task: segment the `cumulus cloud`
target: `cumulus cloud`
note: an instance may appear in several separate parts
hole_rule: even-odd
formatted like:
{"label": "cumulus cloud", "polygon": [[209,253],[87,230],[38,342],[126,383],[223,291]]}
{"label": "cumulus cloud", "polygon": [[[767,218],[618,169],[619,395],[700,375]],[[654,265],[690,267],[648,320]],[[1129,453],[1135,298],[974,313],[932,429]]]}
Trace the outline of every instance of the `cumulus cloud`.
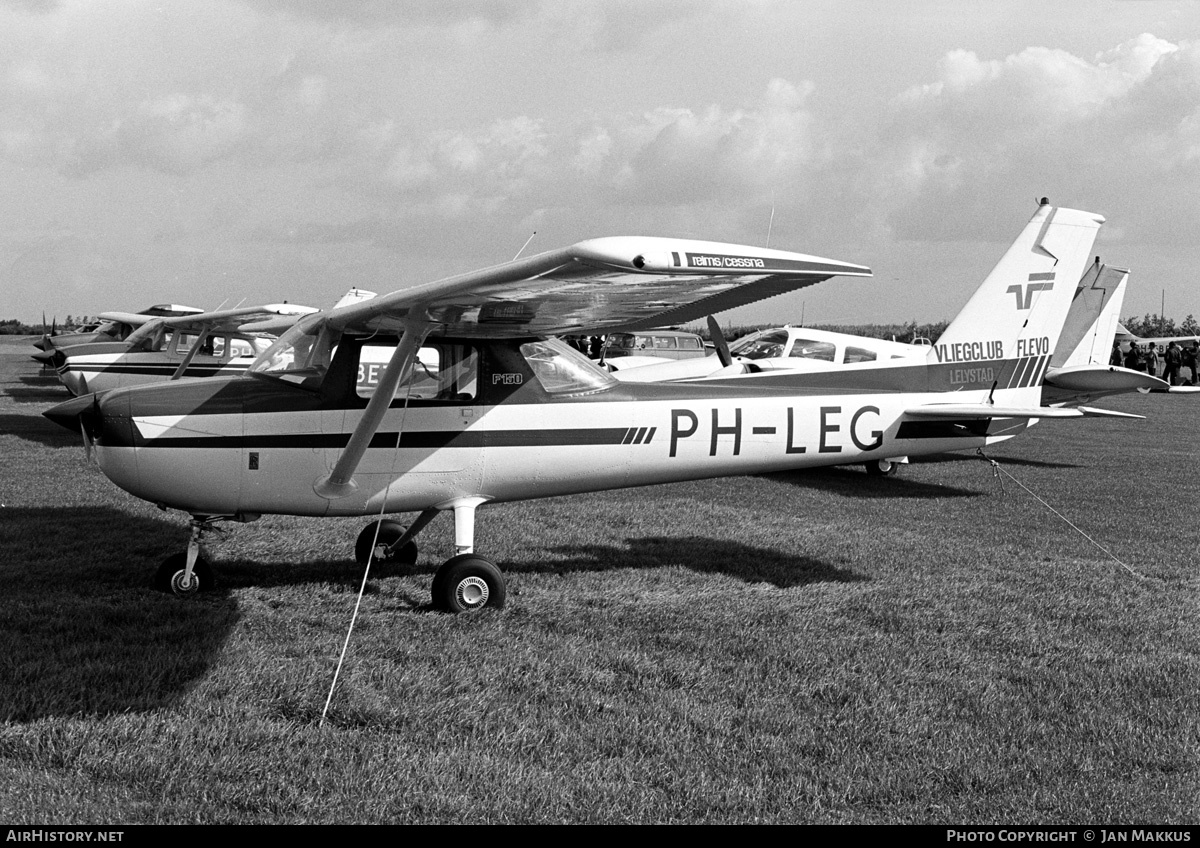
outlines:
{"label": "cumulus cloud", "polygon": [[524,116],[498,121],[473,133],[432,132],[423,139],[397,144],[384,169],[384,180],[410,197],[422,197],[445,210],[473,211],[471,202],[440,203],[438,196],[474,195],[491,207],[496,199],[565,205],[579,199],[595,204],[597,200],[624,206],[654,206],[721,202],[733,205],[769,197],[773,185],[791,180],[817,160],[812,137],[812,116],[806,104],[812,85],[772,80],[757,102],[732,109],[715,103],[700,109],[664,107],[636,115],[614,114],[558,125]]}
{"label": "cumulus cloud", "polygon": [[[878,144],[877,192],[891,205],[890,220],[897,233],[910,238],[977,238],[993,221],[992,200],[1020,185],[1031,195],[1046,193],[1070,199],[1086,198],[1101,208],[1132,192],[1173,203],[1200,190],[1200,175],[1188,164],[1195,159],[1200,110],[1200,42],[1173,44],[1145,33],[1087,60],[1062,50],[1032,47],[1002,59],[982,59],[971,51],[955,50],[943,57],[936,80],[906,90],[895,99]],[[1195,203],[1187,201],[1174,211],[1196,223]],[[945,209],[959,210],[955,216],[945,215]]]}

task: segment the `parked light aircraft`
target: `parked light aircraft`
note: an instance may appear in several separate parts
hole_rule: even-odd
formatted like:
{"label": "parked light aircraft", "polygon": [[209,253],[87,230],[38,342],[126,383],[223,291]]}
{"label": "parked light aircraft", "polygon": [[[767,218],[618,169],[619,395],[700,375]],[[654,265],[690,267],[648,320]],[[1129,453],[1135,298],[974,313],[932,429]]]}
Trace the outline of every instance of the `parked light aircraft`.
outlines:
{"label": "parked light aircraft", "polygon": [[776,250],[676,239],[629,237],[597,239],[305,318],[273,345],[243,378],[184,381],[117,390],[67,401],[45,415],[91,440],[101,469],[119,486],[148,501],[192,514],[188,549],[161,564],[156,582],[180,594],[211,583],[211,570],[200,556],[201,535],[215,520],[253,520],[265,513],[342,516],[419,512],[410,526],[382,520],[366,526],[356,543],[356,556],[415,560],[415,536],[441,511],[454,512],[456,554],[438,569],[431,585],[435,608],[456,612],[504,605],[507,584],[495,564],[474,552],[474,514],[482,504],[633,486],[864,461],[877,456],[920,455],[983,446],[991,431],[1033,418],[1117,414],[1083,408],[1046,409],[1039,406],[1041,381],[1102,217],[1044,204],[923,362],[882,363],[857,375],[775,373],[706,383],[622,384],[553,336],[572,332],[631,330],[687,321],[838,275],[869,275],[865,267]]}
{"label": "parked light aircraft", "polygon": [[[810,328],[783,327],[760,330],[727,345],[716,321],[709,317],[710,330],[719,353],[716,361],[654,364],[616,373],[617,379],[628,383],[708,379],[774,371],[823,372],[885,360],[921,360],[929,356],[928,344],[910,344]],[[1145,373],[1108,365],[1112,338],[1124,295],[1129,271],[1101,265],[1098,256],[1077,284],[1057,345],[1043,378],[1042,406],[1080,405],[1108,395],[1139,390],[1167,390],[1167,383]],[[875,458],[864,463],[868,474],[891,475],[908,457]],[[1011,428],[988,438],[998,442],[1018,434],[1027,425],[1017,423]]]}
{"label": "parked light aircraft", "polygon": [[1117,322],[1115,328],[1115,339],[1121,346],[1123,350],[1128,350],[1128,346],[1132,342],[1142,346],[1153,343],[1161,348],[1172,341],[1178,344],[1191,344],[1200,343],[1200,335],[1183,335],[1167,337],[1140,337],[1132,333],[1122,324]]}
{"label": "parked light aircraft", "polygon": [[72,395],[77,396],[119,387],[190,377],[233,375],[246,369],[257,355],[269,347],[275,338],[241,332],[242,325],[274,314],[289,315],[294,320],[300,316],[317,312],[314,308],[284,303],[198,313],[194,315],[155,319],[140,326],[124,340],[76,345],[63,351],[63,360],[56,370],[61,381]]}
{"label": "parked light aircraft", "polygon": [[[78,345],[67,349],[57,370],[60,378],[71,394],[76,396],[126,386],[190,377],[233,376],[247,369],[257,355],[269,347],[276,337],[293,325],[300,316],[317,312],[314,308],[284,302],[155,319],[142,325],[124,340]],[[340,299],[335,308],[375,297],[374,292],[353,288]]]}
{"label": "parked light aircraft", "polygon": [[66,350],[74,346],[102,342],[123,341],[136,329],[157,317],[190,315],[200,313],[204,310],[193,307],[175,304],[157,304],[137,313],[115,311],[102,313],[100,326],[94,330],[53,335],[45,334],[35,345],[40,351],[32,356],[36,361],[58,367]]}

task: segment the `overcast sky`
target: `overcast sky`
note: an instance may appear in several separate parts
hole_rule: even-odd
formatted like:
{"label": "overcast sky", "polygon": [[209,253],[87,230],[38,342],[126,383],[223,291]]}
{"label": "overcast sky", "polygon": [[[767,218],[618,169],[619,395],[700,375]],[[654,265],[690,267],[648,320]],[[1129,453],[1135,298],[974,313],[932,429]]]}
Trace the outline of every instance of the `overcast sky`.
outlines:
{"label": "overcast sky", "polygon": [[1157,313],[1164,293],[1168,317],[1200,312],[1200,3],[1171,0],[1068,0],[1025,2],[702,0],[360,0],[0,0],[0,318],[94,313],[171,301],[202,307],[283,300],[326,307],[352,284],[382,292],[511,259],[535,230],[527,254],[602,235],[648,234],[764,244],[776,247],[870,265],[874,280],[838,280],[721,317],[723,321],[838,323],[929,321],[952,317],[1034,212],[1037,197],[1106,215],[1096,249],[1105,262],[1132,269],[1124,314]]}

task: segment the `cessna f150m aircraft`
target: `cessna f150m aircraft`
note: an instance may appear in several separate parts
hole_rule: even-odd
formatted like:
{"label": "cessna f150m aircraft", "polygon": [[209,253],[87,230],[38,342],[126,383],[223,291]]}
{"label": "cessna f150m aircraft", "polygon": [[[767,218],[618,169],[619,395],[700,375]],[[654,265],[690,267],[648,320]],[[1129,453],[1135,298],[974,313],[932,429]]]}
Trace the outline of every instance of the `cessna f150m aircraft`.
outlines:
{"label": "cessna f150m aircraft", "polygon": [[434,607],[452,612],[504,605],[505,579],[494,563],[474,553],[474,511],[483,504],[632,486],[866,461],[877,456],[921,455],[984,445],[993,427],[1037,417],[1079,417],[1088,411],[1039,408],[1040,384],[1102,217],[1044,204],[925,360],[845,376],[780,373],[687,384],[621,384],[552,335],[641,329],[682,322],[837,276],[870,274],[861,266],[776,250],[687,240],[632,237],[598,239],[304,318],[260,357],[246,376],[130,387],[68,401],[45,414],[93,442],[100,467],[117,485],[148,501],[193,515],[188,551],[170,557],[159,569],[158,584],[184,595],[212,581],[210,568],[199,555],[202,532],[215,520],[256,520],[262,513],[341,516],[419,512],[410,526],[374,521],[359,535],[356,556],[415,560],[414,536],[441,511],[454,512],[456,554],[438,569],[432,584]]}

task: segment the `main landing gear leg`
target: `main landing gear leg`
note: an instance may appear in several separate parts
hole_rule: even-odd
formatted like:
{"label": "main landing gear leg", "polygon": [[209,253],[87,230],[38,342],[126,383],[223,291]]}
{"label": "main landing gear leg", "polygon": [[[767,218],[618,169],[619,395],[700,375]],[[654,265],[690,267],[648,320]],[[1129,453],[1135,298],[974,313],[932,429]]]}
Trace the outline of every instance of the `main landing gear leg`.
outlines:
{"label": "main landing gear leg", "polygon": [[162,563],[156,573],[154,584],[160,590],[180,596],[188,597],[212,588],[215,582],[211,566],[200,554],[200,548],[203,535],[216,522],[225,518],[224,516],[193,516],[191,523],[191,533],[186,551],[169,556]]}
{"label": "main landing gear leg", "polygon": [[506,582],[498,567],[491,561],[473,553],[474,541],[474,510],[486,500],[476,497],[457,500],[444,506],[454,509],[456,555],[442,565],[435,574],[432,584],[432,602],[436,609],[450,613],[473,611],[487,607],[499,609],[504,606],[506,598]]}

